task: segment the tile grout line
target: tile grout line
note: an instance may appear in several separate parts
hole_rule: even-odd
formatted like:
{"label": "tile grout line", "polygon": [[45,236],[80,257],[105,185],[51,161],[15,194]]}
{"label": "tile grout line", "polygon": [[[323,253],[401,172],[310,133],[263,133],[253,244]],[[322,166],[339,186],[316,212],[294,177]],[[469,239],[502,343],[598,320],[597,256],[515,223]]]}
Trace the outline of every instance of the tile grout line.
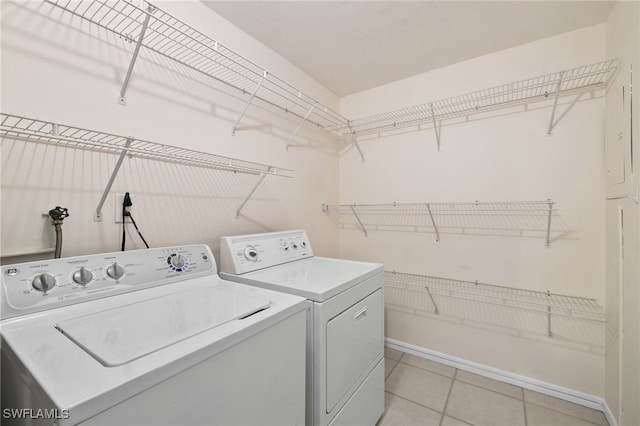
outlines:
{"label": "tile grout line", "polygon": [[525,426],[528,426],[528,422],[526,406],[525,395],[524,388],[519,388],[521,389],[522,397],[523,410],[524,418],[524,422]]}
{"label": "tile grout line", "polygon": [[458,370],[457,367],[454,371],[453,375],[451,378],[451,383],[442,411],[439,423],[439,426],[442,426],[449,401],[456,378]]}

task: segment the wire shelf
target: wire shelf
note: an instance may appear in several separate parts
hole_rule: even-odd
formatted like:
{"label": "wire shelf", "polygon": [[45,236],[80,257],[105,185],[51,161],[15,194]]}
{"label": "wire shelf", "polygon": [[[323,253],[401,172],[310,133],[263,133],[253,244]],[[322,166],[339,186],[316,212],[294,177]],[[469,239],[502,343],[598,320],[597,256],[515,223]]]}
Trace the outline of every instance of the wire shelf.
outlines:
{"label": "wire shelf", "polygon": [[590,91],[606,86],[609,79],[619,65],[619,60],[614,59],[601,62],[498,86],[466,94],[393,111],[352,120],[348,129],[334,128],[341,135],[362,135],[447,120],[530,102],[544,100],[557,95],[563,96]]}
{"label": "wire shelf", "polygon": [[545,330],[548,337],[553,337],[554,332],[551,328],[555,325],[564,335],[569,334],[567,324],[575,321],[595,325],[606,325],[608,316],[603,307],[594,299],[475,282],[413,274],[385,271],[385,304],[389,307],[418,312],[447,315],[510,328],[516,327],[526,331],[539,333]]}
{"label": "wire shelf", "polygon": [[[327,130],[347,127],[349,121],[339,114],[248,60],[220,43],[146,1],[122,0],[117,1],[105,0],[82,1],[60,0],[43,0],[47,3],[88,21],[134,43],[143,34],[142,46],[245,93],[255,93],[255,97]],[[144,23],[149,15],[148,25]]]}
{"label": "wire shelf", "polygon": [[267,174],[287,177],[291,177],[291,170],[253,162],[170,146],[113,134],[39,120],[11,114],[0,113],[0,135],[4,138],[20,139],[26,141],[115,154],[120,154],[124,151],[129,155],[140,158],[163,161],[185,165],[218,169],[254,174]]}
{"label": "wire shelf", "polygon": [[323,205],[324,210],[338,222],[341,227],[362,230],[366,236],[369,230],[407,231],[424,232],[433,230],[436,234],[436,240],[439,241],[441,232],[454,229],[464,233],[473,230],[493,230],[521,235],[525,232],[538,233],[545,236],[549,246],[551,231],[566,231],[566,227],[560,218],[553,200],[539,201],[454,202],[420,203],[357,204]]}

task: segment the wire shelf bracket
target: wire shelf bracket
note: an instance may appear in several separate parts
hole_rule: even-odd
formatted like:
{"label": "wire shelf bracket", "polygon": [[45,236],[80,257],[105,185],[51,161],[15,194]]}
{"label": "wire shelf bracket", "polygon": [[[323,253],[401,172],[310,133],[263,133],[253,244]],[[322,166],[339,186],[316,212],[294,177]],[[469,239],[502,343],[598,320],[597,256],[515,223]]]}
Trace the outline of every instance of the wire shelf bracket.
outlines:
{"label": "wire shelf bracket", "polygon": [[96,208],[94,215],[94,221],[101,222],[103,219],[102,209],[109,193],[120,169],[126,155],[133,141],[133,138],[127,138],[125,145],[115,165],[110,178],[104,190],[101,198]]}
{"label": "wire shelf bracket", "polygon": [[[262,173],[254,186],[237,209],[236,212],[236,218],[237,220],[240,216],[241,211],[250,199],[267,176],[267,173]],[[272,166],[271,168],[270,166],[268,171],[272,171]]]}
{"label": "wire shelf bracket", "polygon": [[431,102],[430,107],[431,115],[433,122],[433,126],[436,138],[437,144],[437,150],[440,151],[440,129],[437,122],[436,121],[436,116],[434,112],[433,105]]}
{"label": "wire shelf bracket", "polygon": [[94,221],[101,221],[103,217],[102,208],[126,156],[183,165],[250,174],[259,176],[258,182],[237,211],[237,215],[251,197],[261,182],[269,175],[292,178],[292,170],[254,162],[171,146],[123,136],[107,133],[10,114],[0,113],[0,137],[37,143],[118,155],[118,159],[94,213]]}
{"label": "wire shelf bracket", "polygon": [[552,130],[555,125],[554,123],[554,119],[561,90],[562,83],[565,72],[564,71],[559,73],[558,82],[557,84],[555,97],[548,128],[546,135],[551,137],[552,133]]}
{"label": "wire shelf bracket", "polygon": [[307,112],[300,123],[289,138],[286,144],[285,149],[289,150],[288,149],[291,143],[303,126],[313,111],[316,105],[312,105]]}
{"label": "wire shelf bracket", "polygon": [[131,75],[141,47],[144,36],[148,27],[149,22],[154,9],[150,4],[147,9],[146,17],[143,22],[140,34],[134,50],[130,64],[123,82],[118,100],[118,103],[121,105],[126,106],[126,100],[125,95],[129,82]]}
{"label": "wire shelf bracket", "polygon": [[232,135],[235,136],[236,132],[238,126],[256,95],[259,89],[262,85],[267,76],[267,72],[264,70],[263,76],[258,83],[249,98],[243,110],[234,125],[232,129]]}
{"label": "wire shelf bracket", "polygon": [[367,230],[362,222],[355,209],[355,205],[351,205],[350,207],[352,212],[354,216],[358,222],[366,238],[367,236],[368,238],[368,234]]}
{"label": "wire shelf bracket", "polygon": [[357,150],[361,158],[361,161],[364,162],[365,160],[363,153],[359,144],[356,137],[351,125],[351,121],[348,121],[347,124],[352,135],[351,138],[351,142],[355,147]]}

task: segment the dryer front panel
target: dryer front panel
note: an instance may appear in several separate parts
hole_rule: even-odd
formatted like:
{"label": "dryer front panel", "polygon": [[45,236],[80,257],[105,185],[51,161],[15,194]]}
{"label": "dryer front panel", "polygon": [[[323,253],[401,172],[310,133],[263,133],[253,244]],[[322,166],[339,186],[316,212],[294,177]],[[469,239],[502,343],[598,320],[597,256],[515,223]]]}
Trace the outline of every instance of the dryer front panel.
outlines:
{"label": "dryer front panel", "polygon": [[383,329],[384,325],[383,312],[383,291],[381,288],[376,291],[331,319],[327,324],[326,332],[327,340],[326,350],[327,364],[327,387],[326,412],[330,413],[351,388],[357,385],[365,375],[369,373],[382,356],[384,345]]}

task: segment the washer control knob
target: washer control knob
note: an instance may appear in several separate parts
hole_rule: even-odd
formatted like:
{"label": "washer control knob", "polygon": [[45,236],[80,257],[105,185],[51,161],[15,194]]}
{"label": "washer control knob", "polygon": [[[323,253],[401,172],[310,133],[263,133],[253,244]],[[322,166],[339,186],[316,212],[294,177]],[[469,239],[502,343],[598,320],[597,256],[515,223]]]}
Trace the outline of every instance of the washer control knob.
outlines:
{"label": "washer control knob", "polygon": [[247,260],[255,262],[258,260],[258,253],[257,249],[253,246],[247,246],[244,251],[244,255]]}
{"label": "washer control knob", "polygon": [[184,267],[186,263],[186,260],[184,256],[179,254],[175,254],[170,257],[170,263],[176,268],[180,269]]}
{"label": "washer control knob", "polygon": [[87,284],[93,279],[93,275],[92,272],[84,267],[81,267],[81,268],[74,272],[72,278],[74,282],[83,286]]}
{"label": "washer control knob", "polygon": [[56,282],[55,277],[48,273],[45,272],[38,275],[33,278],[32,283],[33,288],[44,293],[46,293],[50,289],[55,286]]}
{"label": "washer control knob", "polygon": [[107,276],[113,279],[117,280],[123,277],[125,273],[124,267],[116,263],[113,263],[107,267],[106,272]]}

